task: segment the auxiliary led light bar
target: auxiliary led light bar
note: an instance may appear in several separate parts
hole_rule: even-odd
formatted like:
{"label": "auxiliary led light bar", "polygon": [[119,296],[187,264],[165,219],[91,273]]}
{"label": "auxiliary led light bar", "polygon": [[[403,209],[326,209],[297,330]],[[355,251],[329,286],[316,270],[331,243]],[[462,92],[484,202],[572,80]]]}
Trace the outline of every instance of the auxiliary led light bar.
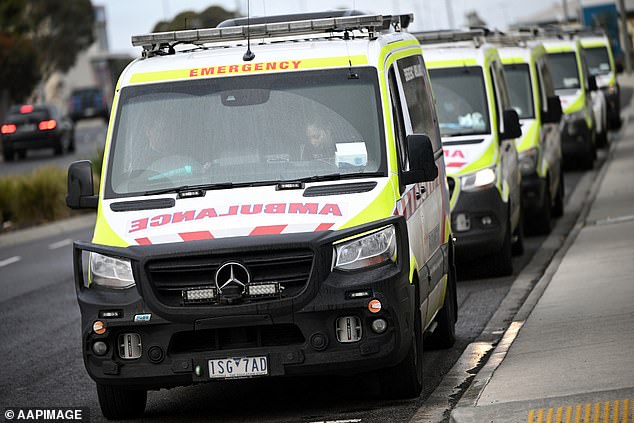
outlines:
{"label": "auxiliary led light bar", "polygon": [[307,34],[314,34],[341,31],[349,31],[366,29],[370,32],[384,31],[392,27],[406,28],[413,20],[413,15],[363,15],[340,17],[303,20],[284,22],[214,28],[163,32],[132,36],[132,46],[142,46],[144,50],[152,50],[163,44],[180,43],[202,44],[207,43],[246,40],[248,35],[252,38],[279,37]]}
{"label": "auxiliary led light bar", "polygon": [[281,290],[278,282],[268,282],[264,283],[253,283],[247,284],[246,288],[247,296],[251,297],[275,296],[280,294]]}
{"label": "auxiliary led light bar", "polygon": [[187,289],[182,291],[182,299],[184,304],[201,303],[210,302],[216,298],[216,288],[195,288],[193,289]]}
{"label": "auxiliary led light bar", "polygon": [[420,43],[428,44],[464,41],[473,41],[477,42],[485,37],[486,33],[483,29],[476,29],[474,30],[463,30],[433,31],[429,31],[413,33],[414,36],[418,39]]}

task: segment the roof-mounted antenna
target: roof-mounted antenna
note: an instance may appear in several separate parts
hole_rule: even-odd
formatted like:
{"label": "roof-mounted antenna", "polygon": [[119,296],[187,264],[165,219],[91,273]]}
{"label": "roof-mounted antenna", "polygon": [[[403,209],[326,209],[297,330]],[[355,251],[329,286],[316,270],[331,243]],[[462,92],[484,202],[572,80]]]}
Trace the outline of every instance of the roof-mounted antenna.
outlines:
{"label": "roof-mounted antenna", "polygon": [[248,45],[247,50],[243,56],[243,61],[251,61],[255,58],[255,54],[251,51],[250,46],[250,13],[250,0],[247,0],[247,43]]}

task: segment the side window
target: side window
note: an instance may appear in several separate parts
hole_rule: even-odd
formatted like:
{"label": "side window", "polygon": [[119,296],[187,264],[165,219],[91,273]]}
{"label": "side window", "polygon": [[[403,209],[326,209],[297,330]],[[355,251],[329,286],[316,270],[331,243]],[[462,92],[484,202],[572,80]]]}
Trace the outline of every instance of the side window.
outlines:
{"label": "side window", "polygon": [[400,170],[409,170],[409,163],[407,155],[405,121],[404,123],[400,95],[393,65],[389,70],[388,75],[388,81],[390,92],[390,98],[391,102],[393,119],[396,126],[394,135],[396,144]]}
{"label": "side window", "polygon": [[511,108],[507,86],[503,71],[502,66],[498,61],[494,61],[491,66],[490,72],[492,77],[495,95],[495,102],[498,119],[498,129],[500,132],[504,131],[502,116],[503,116],[503,111]]}
{"label": "side window", "polygon": [[441,143],[435,109],[433,101],[431,85],[425,68],[422,56],[416,55],[397,60],[397,65],[400,78],[402,85],[412,133],[419,134],[424,134],[430,137],[435,151],[441,149]]}
{"label": "side window", "polygon": [[583,48],[579,48],[578,53],[581,64],[582,72],[582,76],[585,86],[586,91],[588,90],[589,84],[589,77],[587,64],[586,59],[585,52]]}

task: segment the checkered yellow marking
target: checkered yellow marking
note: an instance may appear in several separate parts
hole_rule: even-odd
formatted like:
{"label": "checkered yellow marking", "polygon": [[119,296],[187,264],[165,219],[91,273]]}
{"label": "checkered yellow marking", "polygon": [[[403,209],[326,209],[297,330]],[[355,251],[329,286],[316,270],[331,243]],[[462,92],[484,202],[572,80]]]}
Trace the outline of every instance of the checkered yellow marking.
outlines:
{"label": "checkered yellow marking", "polygon": [[535,409],[529,410],[527,422],[530,423],[619,423],[634,423],[634,398],[628,399],[581,404],[557,407],[553,407],[546,409]]}

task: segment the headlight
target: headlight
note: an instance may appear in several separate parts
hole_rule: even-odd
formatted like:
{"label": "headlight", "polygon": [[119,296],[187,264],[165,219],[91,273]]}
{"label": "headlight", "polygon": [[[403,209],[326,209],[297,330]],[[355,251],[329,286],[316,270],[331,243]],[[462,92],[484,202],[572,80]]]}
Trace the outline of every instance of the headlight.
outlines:
{"label": "headlight", "polygon": [[522,174],[531,174],[535,172],[537,165],[539,156],[539,152],[538,148],[531,148],[527,150],[519,153],[519,164],[520,170]]}
{"label": "headlight", "polygon": [[92,252],[90,255],[90,272],[92,283],[101,286],[118,289],[128,288],[135,285],[130,261],[111,257]]}
{"label": "headlight", "polygon": [[395,262],[397,249],[396,240],[395,227],[391,225],[375,232],[350,240],[344,241],[339,244],[335,245],[335,264],[333,268],[343,270],[354,270],[363,268],[390,261]]}
{"label": "headlight", "polygon": [[497,177],[495,167],[490,167],[478,171],[472,174],[466,175],[461,177],[461,189],[467,191],[480,189],[489,187],[494,185],[497,181]]}

